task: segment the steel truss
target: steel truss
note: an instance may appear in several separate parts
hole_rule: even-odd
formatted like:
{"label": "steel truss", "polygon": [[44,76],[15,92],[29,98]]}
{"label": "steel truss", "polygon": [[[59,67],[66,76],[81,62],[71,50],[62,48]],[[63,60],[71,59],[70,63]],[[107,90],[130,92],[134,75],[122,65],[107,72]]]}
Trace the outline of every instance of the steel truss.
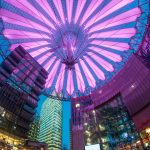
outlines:
{"label": "steel truss", "polygon": [[[136,36],[135,36],[131,38],[130,45],[131,53],[134,53],[137,57],[141,58],[141,59],[144,63],[150,67],[150,21],[148,22],[150,19],[150,5],[148,0],[144,0],[141,2],[138,0],[139,6],[141,9],[142,13],[140,17],[137,20],[136,26],[137,32]],[[3,27],[0,27],[0,62],[5,60],[6,58],[10,53],[10,52],[9,48],[11,44],[8,41],[3,35],[3,32],[2,34]],[[63,92],[61,95],[53,94],[49,95],[49,93],[44,90],[43,91],[42,95],[43,94],[48,97],[50,97],[57,100],[65,101],[69,101],[71,98],[72,97],[65,98],[63,94]],[[15,80],[11,80],[12,84],[16,84],[17,83],[18,88],[20,89],[21,88],[24,92],[25,88],[24,90],[21,85],[16,82],[15,83]],[[0,25],[2,25],[3,24],[1,18],[0,21]],[[79,97],[84,96],[86,95],[81,95],[81,93],[79,93]],[[26,60],[27,62],[30,60]],[[89,92],[90,93],[93,91]],[[26,63],[25,61],[24,63]]]}
{"label": "steel truss", "polygon": [[141,44],[137,53],[136,54],[137,57],[142,61],[144,65],[150,69],[150,14],[149,16],[149,21],[147,25],[145,33]]}
{"label": "steel truss", "polygon": [[140,2],[139,0],[139,6],[142,12],[141,16],[137,19],[137,26],[136,24],[137,33],[135,37],[131,38],[131,40],[130,45],[133,53],[139,58],[143,61],[145,61],[146,64],[148,60],[149,59],[150,62],[150,59],[148,57],[149,54],[150,56],[150,3],[146,0],[141,3]]}

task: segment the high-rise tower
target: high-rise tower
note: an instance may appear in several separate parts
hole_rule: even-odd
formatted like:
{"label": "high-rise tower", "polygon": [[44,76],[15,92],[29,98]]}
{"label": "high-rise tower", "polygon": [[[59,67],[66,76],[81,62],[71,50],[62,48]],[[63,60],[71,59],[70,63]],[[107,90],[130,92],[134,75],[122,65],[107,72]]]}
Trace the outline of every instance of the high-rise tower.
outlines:
{"label": "high-rise tower", "polygon": [[0,129],[8,132],[18,136],[20,137],[27,138],[27,134],[29,130],[29,126],[31,122],[32,122],[34,118],[33,117],[35,113],[35,108],[37,107],[37,103],[40,95],[44,87],[48,74],[46,70],[39,64],[37,62],[22,46],[18,46],[4,59],[0,65],[0,119],[2,122],[0,126]]}
{"label": "high-rise tower", "polygon": [[48,98],[47,98],[43,104],[42,107],[40,115],[40,122],[41,122],[40,126],[39,141],[44,142],[48,144],[48,150],[61,150],[62,136],[62,102],[54,99]]}
{"label": "high-rise tower", "polygon": [[40,125],[40,117],[39,116],[35,116],[34,119],[34,120],[30,125],[30,129],[28,133],[28,138],[31,140],[38,140]]}

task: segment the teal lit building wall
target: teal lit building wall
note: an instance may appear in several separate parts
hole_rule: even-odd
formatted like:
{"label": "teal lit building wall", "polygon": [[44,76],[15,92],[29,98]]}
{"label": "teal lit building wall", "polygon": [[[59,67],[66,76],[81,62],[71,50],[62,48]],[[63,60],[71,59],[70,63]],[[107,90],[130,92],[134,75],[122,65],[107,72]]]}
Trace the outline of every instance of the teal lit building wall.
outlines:
{"label": "teal lit building wall", "polygon": [[[7,40],[6,40],[4,36],[0,35],[0,65],[2,62],[9,53],[9,44]],[[1,29],[0,27],[0,32],[1,30]],[[1,22],[0,25],[1,26]]]}
{"label": "teal lit building wall", "polygon": [[63,150],[70,150],[70,143],[71,145],[70,141],[71,143],[70,132],[70,125],[71,111],[71,106],[70,102],[63,101],[63,115],[62,119],[63,123],[62,132],[62,146]]}
{"label": "teal lit building wall", "polygon": [[61,150],[62,146],[62,102],[54,99],[48,98],[43,102],[40,113],[40,128],[39,137],[39,141],[44,142],[48,144],[48,150]]}
{"label": "teal lit building wall", "polygon": [[35,116],[33,121],[30,125],[30,129],[28,133],[28,139],[33,140],[38,140],[40,127],[40,117],[39,116]]}

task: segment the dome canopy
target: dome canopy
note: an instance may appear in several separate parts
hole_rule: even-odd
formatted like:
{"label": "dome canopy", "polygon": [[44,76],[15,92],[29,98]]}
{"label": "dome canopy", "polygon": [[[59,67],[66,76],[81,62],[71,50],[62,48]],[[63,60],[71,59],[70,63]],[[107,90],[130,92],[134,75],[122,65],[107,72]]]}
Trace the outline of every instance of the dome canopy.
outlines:
{"label": "dome canopy", "polygon": [[140,16],[141,12],[138,6],[138,0],[63,0],[26,0],[22,1],[18,0],[2,0],[2,7],[1,11],[4,29],[3,32],[4,36],[9,40],[10,46],[10,50],[12,51],[19,45],[25,48],[30,55],[48,71],[49,75],[45,87],[45,93],[48,95],[59,95],[66,98],[69,97],[77,97],[83,94],[86,95],[90,94],[93,90],[107,83],[115,73],[122,68],[124,64],[128,59],[131,54],[130,47],[130,40],[136,33],[136,19]]}

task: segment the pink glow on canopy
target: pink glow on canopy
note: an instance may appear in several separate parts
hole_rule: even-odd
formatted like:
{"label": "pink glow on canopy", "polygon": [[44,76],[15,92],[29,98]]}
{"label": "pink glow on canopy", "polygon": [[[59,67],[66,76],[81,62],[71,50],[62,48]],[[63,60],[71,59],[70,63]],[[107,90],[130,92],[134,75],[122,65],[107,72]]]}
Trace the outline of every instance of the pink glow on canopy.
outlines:
{"label": "pink glow on canopy", "polygon": [[13,13],[7,10],[1,8],[1,10],[0,10],[3,15],[2,14],[2,19],[6,22],[10,23],[14,22],[14,18],[15,19],[15,23],[22,26],[29,27],[33,28],[33,26],[30,26],[32,25],[26,23],[26,19],[25,19],[21,16]]}
{"label": "pink glow on canopy", "polygon": [[[130,43],[125,43],[130,40],[130,38],[136,34],[134,23],[136,23],[136,19],[141,13],[136,0],[112,0],[108,1],[102,0],[61,0],[52,0],[51,2],[47,0],[37,0],[30,2],[30,0],[26,0],[22,2],[18,0],[5,0],[2,4],[1,14],[3,21],[4,28],[3,33],[10,44],[10,50],[14,50],[19,44],[23,47],[35,58],[37,62],[41,64],[45,70],[47,70],[49,74],[46,86],[51,95],[61,94],[73,96],[74,95],[78,96],[78,92],[85,93],[93,89],[97,87],[97,82],[102,82],[106,83],[105,79],[107,79],[104,70],[111,72],[115,71],[115,74],[121,66],[113,68],[113,65],[107,60],[109,59],[113,61],[115,66],[122,61],[122,57],[128,53]],[[130,5],[126,8],[125,12],[121,10],[118,16],[114,12],[133,2],[136,8],[134,8]],[[11,9],[11,6],[7,5],[5,1],[19,9],[21,13],[17,12],[17,9]],[[115,14],[110,18],[106,18],[104,22],[102,19],[113,13]],[[115,42],[122,38],[126,38],[126,41],[119,42]],[[87,83],[90,87],[87,91]],[[40,7],[35,6],[37,2]],[[127,24],[127,28],[124,30],[125,26]],[[121,25],[118,29],[115,27]],[[120,51],[116,53],[113,51]],[[100,7],[102,3],[103,7]],[[42,10],[39,10],[41,6]],[[84,40],[83,46],[81,46]],[[109,49],[115,49],[112,51]],[[76,74],[76,80],[74,78]],[[129,28],[129,23],[131,23]],[[80,69],[80,64],[82,69]],[[77,83],[73,82],[77,81]]]}
{"label": "pink glow on canopy", "polygon": [[[35,57],[43,53],[40,51],[35,51],[35,54],[34,52],[30,52],[31,55]],[[53,53],[48,53],[46,54],[42,57],[40,58],[45,58],[46,61],[46,57],[47,59],[49,55],[49,58],[52,54]],[[45,47],[40,50],[43,50],[43,52],[47,52],[49,49],[49,47]],[[38,58],[37,61],[41,64],[40,60],[39,62],[38,60]]]}
{"label": "pink glow on canopy", "polygon": [[[110,1],[110,3],[109,3],[101,10],[92,18],[90,19],[86,25],[86,28],[89,27],[94,23],[98,21],[99,16],[104,15],[102,14],[106,12],[104,11],[108,12],[105,10],[108,10],[116,4],[120,2],[121,1],[123,0],[116,0],[114,1]],[[107,13],[107,15],[108,15],[108,14]]]}
{"label": "pink glow on canopy", "polygon": [[49,81],[51,77],[50,75],[49,75],[46,82],[45,87],[48,88],[49,88]]}
{"label": "pink glow on canopy", "polygon": [[41,14],[39,13],[38,12],[35,8],[35,7],[30,4],[27,0],[24,1],[24,3],[22,3],[16,0],[3,0],[14,6],[20,9],[21,10],[25,11],[23,12],[28,12],[28,14],[36,14],[35,18],[36,17],[41,17],[39,15]]}
{"label": "pink glow on canopy", "polygon": [[77,23],[77,21],[81,13],[86,2],[86,0],[78,0],[78,4],[77,5],[75,17],[74,22]]}
{"label": "pink glow on canopy", "polygon": [[68,0],[67,2],[66,0],[67,6],[67,15],[69,23],[71,22],[72,13],[73,5],[73,0]]}
{"label": "pink glow on canopy", "polygon": [[[38,50],[39,51],[30,52],[30,54],[34,57],[44,52],[49,50],[50,48],[45,46],[45,47]],[[20,45],[21,44],[14,44],[10,47],[10,51],[11,49],[13,51],[16,47]],[[26,51],[30,50],[30,48],[28,47],[26,47]],[[21,45],[25,48],[24,44],[25,45],[27,45],[26,43],[22,44]],[[36,45],[39,46],[41,45]],[[29,45],[29,44],[28,43],[28,45]]]}
{"label": "pink glow on canopy", "polygon": [[114,6],[112,5],[114,5],[121,1],[122,0],[116,0],[114,1],[109,1],[111,2],[107,4],[109,5],[107,5],[101,10],[92,18],[91,18],[89,22],[88,20],[87,26],[90,27],[93,23],[97,22],[99,17],[102,17],[100,16],[104,14],[102,13],[105,13],[105,11],[110,9],[110,8]]}
{"label": "pink glow on canopy", "polygon": [[73,78],[72,71],[70,70],[68,70],[68,77],[67,86],[67,90],[70,96],[71,94],[72,96],[73,90],[74,92],[74,87]]}
{"label": "pink glow on canopy", "polygon": [[95,87],[96,85],[96,84],[95,80],[93,76],[83,61],[84,60],[80,60],[81,65],[83,69],[84,70],[86,70],[84,71],[88,73],[86,74],[85,74],[89,84],[91,87]]}
{"label": "pink glow on canopy", "polygon": [[86,20],[97,8],[102,2],[102,0],[97,0],[99,1],[91,1],[91,2],[88,8],[84,14],[84,15],[80,23],[81,26]]}
{"label": "pink glow on canopy", "polygon": [[[9,50],[12,51],[21,44],[12,44],[14,45],[10,45]],[[24,46],[24,48],[25,48],[25,47]]]}
{"label": "pink glow on canopy", "polygon": [[55,56],[48,61],[47,62],[43,67],[44,67],[47,72],[48,70],[52,64],[56,59],[56,56]]}
{"label": "pink glow on canopy", "polygon": [[57,93],[60,93],[62,91],[63,87],[64,76],[65,70],[65,66],[63,63],[62,66],[60,70],[60,73],[58,75],[58,79],[57,79],[55,88]]}
{"label": "pink glow on canopy", "polygon": [[37,55],[44,53],[42,52],[46,52],[49,48],[44,48],[46,47],[42,48],[33,52],[30,52],[30,55],[33,57],[39,56]]}
{"label": "pink glow on canopy", "polygon": [[129,38],[133,36],[136,32],[137,31],[133,28],[128,28],[126,29],[122,29],[116,30],[105,32],[92,34],[89,38],[89,39],[96,38]]}
{"label": "pink glow on canopy", "polygon": [[40,63],[38,64],[41,64],[46,60],[53,54],[51,53],[49,53],[43,56],[36,60]]}
{"label": "pink glow on canopy", "polygon": [[110,48],[111,47],[112,48],[116,48],[116,50],[123,51],[130,49],[129,48],[129,44],[127,43],[117,42],[107,41],[95,40],[90,43],[92,44],[99,45]]}
{"label": "pink glow on canopy", "polygon": [[93,54],[92,52],[88,52],[88,54],[94,58],[100,65],[108,71],[112,72],[113,70],[114,72],[114,69],[112,65],[103,59],[98,56]]}
{"label": "pink glow on canopy", "polygon": [[47,0],[35,0],[40,3],[40,6],[49,14],[47,15],[51,15],[49,16],[54,20],[56,24],[60,24],[59,23],[58,19],[57,19],[55,14],[53,10],[50,6]]}
{"label": "pink glow on canopy", "polygon": [[27,50],[31,48],[34,48],[40,46],[41,46],[49,44],[47,41],[37,41],[39,42],[34,42],[24,43],[20,44],[24,47],[26,47],[26,51]]}
{"label": "pink glow on canopy", "polygon": [[132,0],[114,0],[116,1],[112,1],[107,5],[108,6],[103,8],[105,9],[102,9],[98,15],[97,19],[96,17],[96,22],[110,14],[121,8],[130,3],[134,1]]}
{"label": "pink glow on canopy", "polygon": [[100,24],[99,24],[96,26],[90,29],[89,33],[91,33],[97,31],[96,29],[98,28],[100,32],[102,29],[107,29],[107,28],[119,25],[124,24],[131,22],[134,22],[137,18],[139,15],[135,15],[135,16],[128,17],[115,22],[114,23],[114,19],[112,23],[111,21],[113,20],[109,20]]}
{"label": "pink glow on canopy", "polygon": [[99,79],[104,80],[105,80],[105,76],[101,69],[95,65],[89,57],[85,56],[84,55],[84,59],[89,62],[90,65],[93,70]]}
{"label": "pink glow on canopy", "polygon": [[[17,18],[18,16],[19,15],[17,15],[13,13],[12,13],[10,17],[10,13],[7,12],[9,11],[2,10],[2,14],[3,12],[4,14],[2,18],[4,21],[12,24],[15,23],[13,24],[20,23],[18,24],[24,26],[24,24],[28,24],[29,25],[25,25],[34,29],[36,26],[37,28],[38,29],[39,29],[48,33],[50,31],[45,27],[28,19],[24,19],[26,18],[20,16],[19,18]],[[15,21],[14,23],[14,18],[16,20],[16,17],[18,20],[17,22]],[[19,21],[19,20],[23,20],[23,23]]]}
{"label": "pink glow on canopy", "polygon": [[[31,48],[32,48],[44,45],[48,44],[47,41],[40,41],[37,43],[33,42],[25,43],[21,43],[22,47],[25,47],[23,48],[27,50],[27,51]],[[14,44],[12,45],[11,45],[9,49],[12,51],[21,44]]]}
{"label": "pink glow on canopy", "polygon": [[23,31],[20,32],[20,30],[6,29],[6,31],[5,29],[3,33],[6,35],[7,38],[12,39],[26,39],[30,38],[31,39],[38,38],[42,38],[49,39],[48,35],[44,34],[34,33],[31,34],[31,32]]}
{"label": "pink glow on canopy", "polygon": [[53,0],[53,2],[55,5],[57,9],[57,11],[58,11],[61,18],[64,24],[65,24],[65,19],[63,10],[62,5],[62,1],[58,0]]}
{"label": "pink glow on canopy", "polygon": [[82,94],[85,90],[85,86],[82,74],[81,75],[80,69],[78,65],[78,64],[73,65],[75,66],[76,76],[77,80],[78,88],[81,92]]}
{"label": "pink glow on canopy", "polygon": [[38,11],[37,10],[34,6],[33,6],[27,1],[23,1],[25,2],[21,3],[15,0],[12,1],[8,0],[4,0],[6,1],[18,8],[23,11],[29,14],[30,15],[31,15],[37,18],[37,19],[42,18],[44,22],[54,29],[55,29],[54,25],[48,20],[43,16],[43,14]]}
{"label": "pink glow on canopy", "polygon": [[[115,26],[131,22],[134,22],[141,13],[139,8],[135,8],[119,15],[114,17],[114,18],[109,19],[95,26],[90,29],[89,33],[99,30],[108,28],[109,27]],[[87,26],[87,24],[85,28],[89,27]],[[132,15],[133,14],[135,15]]]}
{"label": "pink glow on canopy", "polygon": [[113,53],[100,48],[95,47],[91,46],[90,48],[95,51],[110,59],[114,61],[115,62],[121,62],[122,60],[121,56]]}
{"label": "pink glow on canopy", "polygon": [[[130,47],[128,43],[124,43],[123,42],[124,46],[120,44],[122,43],[117,42],[119,43],[118,45],[116,41],[116,44],[112,45],[114,44],[110,45],[106,45],[102,43],[101,47],[102,46],[109,48],[111,45],[111,48],[119,51],[125,51],[129,49]],[[120,45],[121,45],[121,46],[120,47]]]}
{"label": "pink glow on canopy", "polygon": [[57,61],[54,65],[50,73],[49,74],[48,79],[46,83],[46,87],[48,88],[51,87],[53,80],[56,74],[57,70],[56,67],[57,69],[60,63],[60,61]]}

